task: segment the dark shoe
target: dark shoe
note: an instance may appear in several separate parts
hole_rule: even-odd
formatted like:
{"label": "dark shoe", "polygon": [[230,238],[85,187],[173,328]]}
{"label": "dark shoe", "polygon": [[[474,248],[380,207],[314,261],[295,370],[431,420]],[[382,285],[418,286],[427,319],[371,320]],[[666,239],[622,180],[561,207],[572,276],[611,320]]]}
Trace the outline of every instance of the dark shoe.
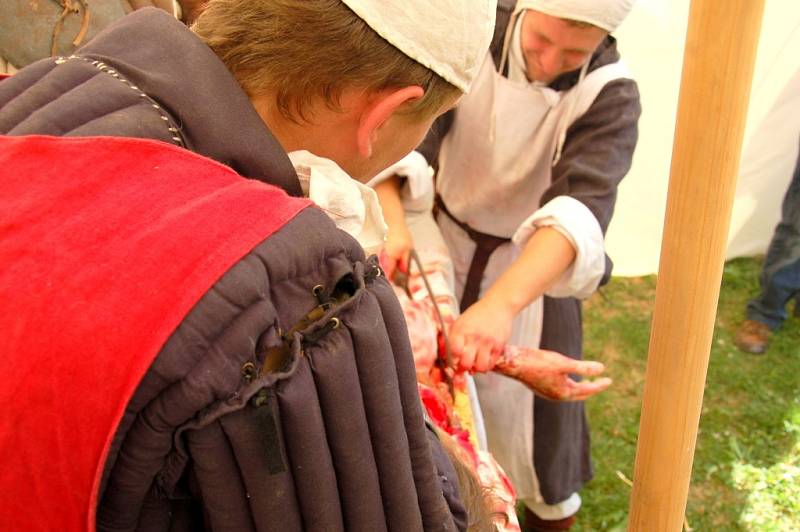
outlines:
{"label": "dark shoe", "polygon": [[558,520],[544,520],[540,518],[526,507],[525,510],[524,524],[523,529],[526,532],[555,532],[568,530],[572,527],[576,520],[574,515]]}
{"label": "dark shoe", "polygon": [[772,331],[765,323],[747,319],[742,323],[736,334],[735,342],[738,348],[745,352],[753,354],[762,354],[766,351]]}

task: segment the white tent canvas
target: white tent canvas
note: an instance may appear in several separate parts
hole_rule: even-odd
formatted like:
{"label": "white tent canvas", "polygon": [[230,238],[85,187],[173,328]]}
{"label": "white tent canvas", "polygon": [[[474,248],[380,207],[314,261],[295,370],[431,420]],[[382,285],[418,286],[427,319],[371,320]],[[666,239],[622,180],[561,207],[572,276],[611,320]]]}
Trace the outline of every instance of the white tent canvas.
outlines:
{"label": "white tent canvas", "polygon": [[[606,239],[608,251],[615,263],[614,275],[631,276],[657,272],[662,233],[689,4],[689,0],[639,0],[627,20],[616,33],[623,58],[634,72],[641,91],[643,112],[640,122],[640,137],[632,168],[620,187],[616,211]],[[727,258],[761,253],[765,251],[779,217],[781,201],[797,159],[800,142],[800,39],[800,3],[796,0],[767,0],[748,114],[745,142],[731,224]]]}

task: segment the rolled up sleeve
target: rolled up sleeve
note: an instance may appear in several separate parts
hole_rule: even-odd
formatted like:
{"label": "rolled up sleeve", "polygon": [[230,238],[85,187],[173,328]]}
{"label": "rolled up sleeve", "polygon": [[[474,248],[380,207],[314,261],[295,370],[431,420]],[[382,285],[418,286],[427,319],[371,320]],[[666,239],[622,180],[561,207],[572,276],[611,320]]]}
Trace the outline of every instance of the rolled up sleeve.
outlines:
{"label": "rolled up sleeve", "polygon": [[581,202],[569,196],[558,196],[550,201],[526,219],[520,226],[512,237],[513,243],[521,249],[540,227],[553,227],[569,240],[576,252],[576,258],[572,264],[545,294],[551,297],[568,297],[587,298],[597,289],[605,271],[605,255],[603,235],[600,225],[590,210]]}

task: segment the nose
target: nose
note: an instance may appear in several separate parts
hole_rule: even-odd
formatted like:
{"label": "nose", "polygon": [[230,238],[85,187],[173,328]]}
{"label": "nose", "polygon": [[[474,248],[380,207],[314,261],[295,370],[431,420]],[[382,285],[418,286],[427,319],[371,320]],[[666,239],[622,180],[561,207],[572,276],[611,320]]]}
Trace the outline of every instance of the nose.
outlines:
{"label": "nose", "polygon": [[549,76],[553,76],[559,72],[563,66],[563,58],[561,52],[555,47],[551,46],[541,52],[539,57],[540,65],[545,74]]}

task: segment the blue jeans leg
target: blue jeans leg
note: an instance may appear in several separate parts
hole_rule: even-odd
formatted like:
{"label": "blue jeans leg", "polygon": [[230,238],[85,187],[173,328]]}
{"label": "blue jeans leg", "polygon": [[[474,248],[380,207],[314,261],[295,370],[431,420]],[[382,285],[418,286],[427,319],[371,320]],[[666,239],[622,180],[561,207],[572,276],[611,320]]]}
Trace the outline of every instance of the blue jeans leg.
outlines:
{"label": "blue jeans leg", "polygon": [[783,201],[781,220],[776,229],[769,246],[760,277],[761,293],[747,304],[747,318],[767,324],[773,331],[787,318],[786,305],[793,298],[797,301],[800,294],[800,159],[799,157],[792,179]]}

